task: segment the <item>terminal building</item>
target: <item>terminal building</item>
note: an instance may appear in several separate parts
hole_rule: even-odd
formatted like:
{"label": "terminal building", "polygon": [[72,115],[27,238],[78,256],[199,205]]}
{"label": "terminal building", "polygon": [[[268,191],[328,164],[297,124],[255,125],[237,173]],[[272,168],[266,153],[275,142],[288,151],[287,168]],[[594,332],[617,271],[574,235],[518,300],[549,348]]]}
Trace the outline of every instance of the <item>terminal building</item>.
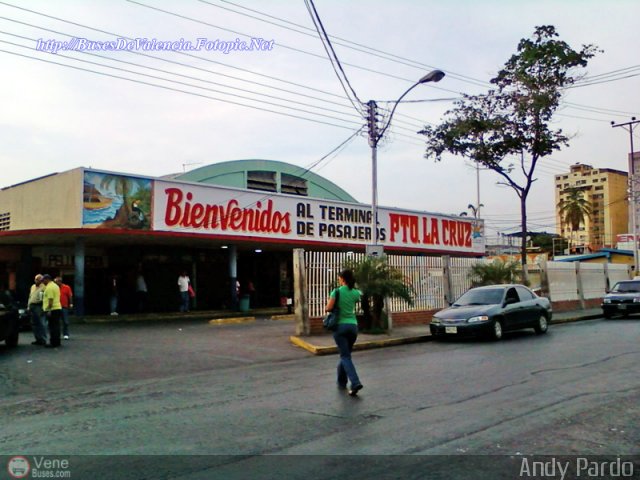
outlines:
{"label": "terminal building", "polygon": [[[239,296],[252,291],[252,307],[277,306],[292,295],[292,252],[294,248],[333,251],[362,251],[374,241],[370,205],[359,203],[344,190],[326,179],[295,165],[269,160],[240,160],[212,164],[186,173],[161,177],[148,177],[84,168],[55,173],[0,190],[0,288],[13,290],[19,299],[25,300],[35,273],[59,274],[74,288],[76,313],[80,315],[108,313],[112,291],[117,292],[119,312],[126,313],[136,312],[136,278],[142,274],[149,290],[145,308],[150,311],[173,311],[178,309],[177,277],[186,270],[196,291],[197,310],[235,308]],[[377,242],[389,253],[421,255],[483,256],[485,248],[482,220],[438,214],[425,211],[379,208],[376,226]]]}

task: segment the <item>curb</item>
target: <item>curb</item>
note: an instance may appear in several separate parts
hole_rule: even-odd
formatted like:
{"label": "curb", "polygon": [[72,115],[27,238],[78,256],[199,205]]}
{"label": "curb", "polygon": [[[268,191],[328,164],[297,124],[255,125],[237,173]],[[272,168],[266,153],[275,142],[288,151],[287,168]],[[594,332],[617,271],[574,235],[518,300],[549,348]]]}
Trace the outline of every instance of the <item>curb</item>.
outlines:
{"label": "curb", "polygon": [[[360,343],[356,341],[353,350],[356,351],[387,347],[413,343],[423,342],[432,340],[434,338],[429,334],[427,335],[419,335],[411,337],[406,337],[382,340],[365,341]],[[325,355],[338,353],[337,346],[318,346],[310,343],[297,336],[290,336],[291,343],[306,350],[315,355]]]}
{"label": "curb", "polygon": [[293,314],[285,314],[281,315],[272,315],[269,320],[278,321],[291,321],[295,320],[295,315]]}
{"label": "curb", "polygon": [[591,315],[586,315],[573,317],[562,319],[554,320],[553,318],[550,324],[552,325],[556,325],[560,324],[571,323],[583,320],[590,320],[600,318],[602,317],[602,314],[589,314]]}
{"label": "curb", "polygon": [[235,324],[255,322],[256,317],[233,317],[231,318],[226,318],[214,319],[207,321],[211,325],[216,325]]}

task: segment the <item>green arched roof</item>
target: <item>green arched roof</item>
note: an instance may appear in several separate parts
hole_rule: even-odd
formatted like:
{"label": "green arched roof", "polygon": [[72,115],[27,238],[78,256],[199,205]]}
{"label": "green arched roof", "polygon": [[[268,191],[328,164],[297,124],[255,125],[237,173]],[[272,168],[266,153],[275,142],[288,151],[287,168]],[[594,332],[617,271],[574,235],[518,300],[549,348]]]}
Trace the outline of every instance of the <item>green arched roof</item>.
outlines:
{"label": "green arched roof", "polygon": [[279,161],[258,159],[247,159],[222,162],[198,168],[175,177],[174,179],[214,185],[242,188],[247,188],[248,172],[256,171],[263,172],[272,172],[276,173],[278,193],[280,190],[280,184],[281,175],[285,174],[300,178],[307,182],[307,192],[309,197],[358,203],[352,196],[332,182],[316,174],[306,170],[305,168]]}

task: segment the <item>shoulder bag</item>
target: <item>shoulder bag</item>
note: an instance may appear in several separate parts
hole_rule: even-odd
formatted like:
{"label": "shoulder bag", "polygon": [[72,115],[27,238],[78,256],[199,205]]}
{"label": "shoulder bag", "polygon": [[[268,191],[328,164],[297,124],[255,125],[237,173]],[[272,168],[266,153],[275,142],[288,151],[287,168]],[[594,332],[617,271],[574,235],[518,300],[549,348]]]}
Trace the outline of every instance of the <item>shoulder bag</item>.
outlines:
{"label": "shoulder bag", "polygon": [[334,306],[332,310],[323,318],[323,324],[324,328],[330,331],[334,331],[337,330],[339,318],[339,296],[340,292],[338,287],[336,290]]}

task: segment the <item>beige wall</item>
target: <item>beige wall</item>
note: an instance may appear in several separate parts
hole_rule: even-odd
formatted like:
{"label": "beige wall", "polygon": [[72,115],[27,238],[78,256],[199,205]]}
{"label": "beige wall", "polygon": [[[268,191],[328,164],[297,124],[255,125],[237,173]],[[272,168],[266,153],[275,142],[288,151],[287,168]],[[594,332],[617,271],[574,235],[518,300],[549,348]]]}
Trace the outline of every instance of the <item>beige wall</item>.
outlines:
{"label": "beige wall", "polygon": [[83,192],[83,169],[79,168],[73,170],[57,174],[15,186],[0,190],[0,215],[9,213],[10,219],[8,231],[60,228],[80,228],[82,224]]}

